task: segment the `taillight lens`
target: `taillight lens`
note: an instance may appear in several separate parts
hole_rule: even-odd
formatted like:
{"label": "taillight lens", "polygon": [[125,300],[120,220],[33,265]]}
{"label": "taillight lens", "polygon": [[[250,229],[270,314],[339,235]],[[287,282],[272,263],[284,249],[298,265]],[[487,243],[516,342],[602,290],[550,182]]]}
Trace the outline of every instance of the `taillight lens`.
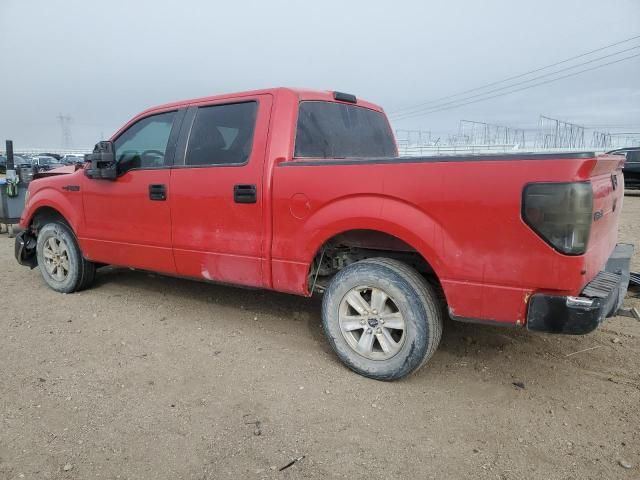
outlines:
{"label": "taillight lens", "polygon": [[524,190],[522,215],[524,220],[539,236],[553,247],[562,253],[570,255],[579,255],[585,253],[589,236],[592,219],[593,199],[591,182],[577,182],[575,183],[533,183],[526,186]]}

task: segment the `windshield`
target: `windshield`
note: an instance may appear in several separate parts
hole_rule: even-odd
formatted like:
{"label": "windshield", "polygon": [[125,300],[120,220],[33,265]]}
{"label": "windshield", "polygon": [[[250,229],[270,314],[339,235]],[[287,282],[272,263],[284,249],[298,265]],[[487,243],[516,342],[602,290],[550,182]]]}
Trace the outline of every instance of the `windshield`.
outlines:
{"label": "windshield", "polygon": [[389,157],[397,156],[395,142],[390,127],[384,114],[367,108],[339,103],[320,101],[307,101],[300,102],[295,147],[295,157],[328,158]]}

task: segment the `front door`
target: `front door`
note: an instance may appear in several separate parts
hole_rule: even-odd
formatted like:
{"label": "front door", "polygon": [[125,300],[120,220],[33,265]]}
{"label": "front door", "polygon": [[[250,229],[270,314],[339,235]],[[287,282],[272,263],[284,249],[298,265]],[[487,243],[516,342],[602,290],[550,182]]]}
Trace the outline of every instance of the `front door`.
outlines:
{"label": "front door", "polygon": [[170,273],[176,273],[171,246],[171,217],[168,199],[170,195],[168,188],[180,121],[185,111],[169,111],[148,116],[136,121],[120,134],[114,141],[118,173],[117,179],[113,181],[85,178],[82,186],[85,221],[79,240],[85,255],[93,261]]}
{"label": "front door", "polygon": [[174,255],[178,274],[229,283],[261,287],[264,227],[263,206],[265,202],[262,179],[271,103],[271,95],[258,95],[191,107],[185,118],[183,136],[171,178],[170,203],[173,222],[173,237]]}

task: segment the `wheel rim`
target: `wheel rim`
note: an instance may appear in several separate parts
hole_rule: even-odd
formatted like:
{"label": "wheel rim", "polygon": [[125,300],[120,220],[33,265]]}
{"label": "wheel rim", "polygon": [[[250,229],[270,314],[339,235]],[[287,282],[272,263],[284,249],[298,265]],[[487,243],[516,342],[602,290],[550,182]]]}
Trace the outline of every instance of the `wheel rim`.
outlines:
{"label": "wheel rim", "polygon": [[68,246],[64,240],[56,236],[51,236],[44,244],[43,249],[44,265],[47,272],[54,280],[62,282],[68,277],[70,269],[70,264]]}
{"label": "wheel rim", "polygon": [[387,360],[399,352],[404,342],[406,326],[404,318],[392,297],[386,292],[380,288],[367,286],[358,286],[348,291],[341,301],[339,309],[339,321],[341,333],[351,348],[360,355],[371,360]]}

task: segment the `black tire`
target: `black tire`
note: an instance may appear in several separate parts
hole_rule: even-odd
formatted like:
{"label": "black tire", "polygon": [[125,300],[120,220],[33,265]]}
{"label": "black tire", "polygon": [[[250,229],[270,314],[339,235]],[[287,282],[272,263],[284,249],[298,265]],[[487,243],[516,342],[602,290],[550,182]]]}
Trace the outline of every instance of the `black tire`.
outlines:
{"label": "black tire", "polygon": [[[367,377],[379,380],[398,380],[416,371],[428,361],[436,351],[442,335],[443,311],[442,304],[434,290],[418,272],[409,266],[399,261],[385,258],[373,258],[356,262],[341,270],[335,275],[324,294],[322,309],[322,322],[325,333],[333,349],[344,364],[357,373]],[[396,315],[401,314],[403,325],[402,336],[396,345],[397,353],[382,353],[382,344],[378,342],[379,352],[375,352],[376,340],[371,341],[372,351],[369,356],[394,354],[390,358],[378,359],[367,358],[353,347],[347,338],[351,332],[343,333],[340,320],[347,297],[355,289],[366,298],[367,291],[371,292],[370,306],[373,306],[373,290],[377,289],[383,292],[397,309]],[[380,327],[376,318],[368,318],[371,314],[365,314],[364,319],[365,323],[360,338],[373,329],[368,326]],[[361,325],[363,316],[351,309],[351,313],[342,318],[360,318]],[[372,335],[378,337],[381,328],[376,328]],[[355,332],[352,343],[359,333]],[[392,330],[396,337],[398,331]]]}
{"label": "black tire", "polygon": [[[70,228],[63,222],[55,221],[46,224],[39,229],[36,250],[38,263],[41,273],[46,283],[54,290],[61,293],[70,293],[82,290],[90,286],[95,278],[95,265],[83,257],[74,235]],[[56,259],[51,259],[51,253],[56,251],[49,242],[57,243],[59,254]],[[58,262],[57,268],[51,266],[52,262]],[[58,268],[62,268],[60,275]]]}

